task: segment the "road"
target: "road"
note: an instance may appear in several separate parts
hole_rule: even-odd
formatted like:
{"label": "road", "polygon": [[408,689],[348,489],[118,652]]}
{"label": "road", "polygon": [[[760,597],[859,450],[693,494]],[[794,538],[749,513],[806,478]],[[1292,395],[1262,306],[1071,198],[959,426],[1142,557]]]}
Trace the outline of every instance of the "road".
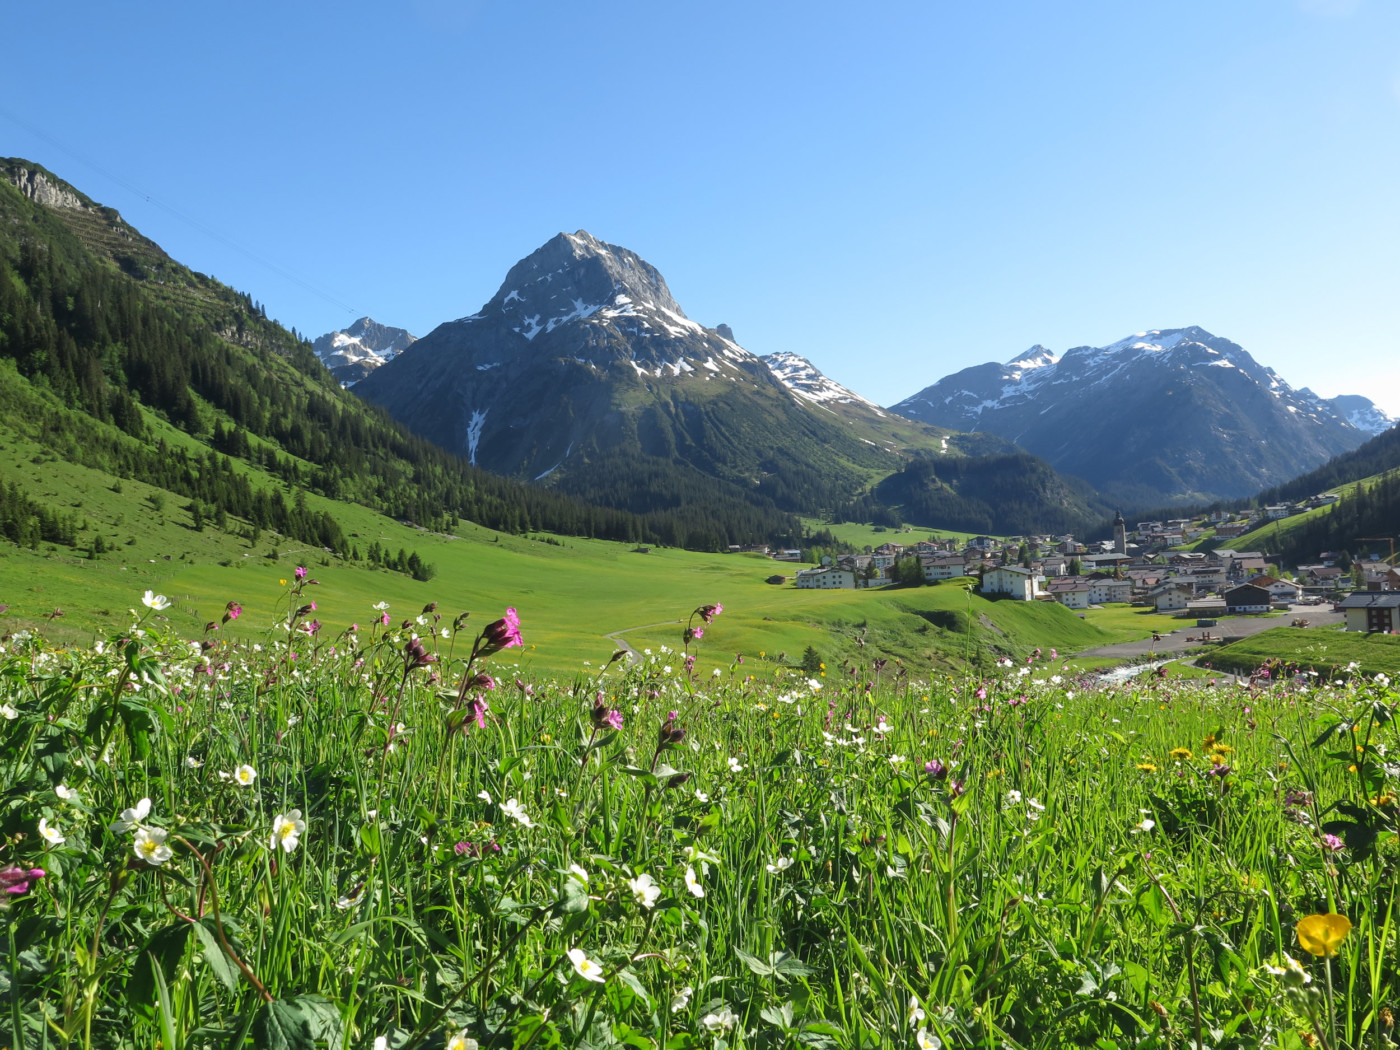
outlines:
{"label": "road", "polygon": [[649,629],[657,627],[684,623],[680,620],[676,620],[633,627],[603,635],[615,644],[617,648],[627,652],[627,661],[631,662],[640,659],[641,654],[621,636],[632,631]]}
{"label": "road", "polygon": [[1201,644],[1199,640],[1188,641],[1188,636],[1198,639],[1202,633],[1209,632],[1212,638],[1233,641],[1276,627],[1289,626],[1295,618],[1307,619],[1313,628],[1325,628],[1339,625],[1345,621],[1345,614],[1331,610],[1330,605],[1314,606],[1294,605],[1289,613],[1277,616],[1246,616],[1219,619],[1214,628],[1196,628],[1193,621],[1183,621],[1184,626],[1154,642],[1151,638],[1105,646],[1076,653],[1074,657],[1105,658],[1126,660],[1157,654],[1173,654]]}

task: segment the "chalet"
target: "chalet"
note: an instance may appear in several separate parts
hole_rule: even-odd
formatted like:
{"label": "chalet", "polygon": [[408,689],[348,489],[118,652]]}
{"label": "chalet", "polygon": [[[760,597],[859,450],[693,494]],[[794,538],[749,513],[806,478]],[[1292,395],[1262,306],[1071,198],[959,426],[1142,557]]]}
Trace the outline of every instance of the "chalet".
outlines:
{"label": "chalet", "polygon": [[1169,583],[1156,591],[1154,603],[1157,613],[1163,613],[1185,611],[1194,596],[1194,588],[1187,584]]}
{"label": "chalet", "polygon": [[1132,560],[1131,556],[1125,553],[1107,552],[1096,554],[1087,554],[1080,557],[1082,566],[1087,570],[1112,569],[1120,565],[1128,565]]}
{"label": "chalet", "polygon": [[1388,566],[1383,566],[1381,570],[1375,571],[1368,568],[1365,575],[1365,589],[1373,591],[1389,591],[1400,590],[1400,573]]}
{"label": "chalet", "polygon": [[959,555],[941,554],[920,558],[925,580],[931,582],[957,578],[966,576],[967,572],[963,558]]}
{"label": "chalet", "polygon": [[1006,595],[1016,600],[1032,601],[1043,593],[1039,586],[1039,580],[1031,570],[1013,566],[1001,566],[985,572],[982,578],[981,591],[982,595]]}
{"label": "chalet", "polygon": [[1133,588],[1132,579],[1122,579],[1102,574],[1094,574],[1088,578],[1090,604],[1099,604],[1116,602],[1123,603],[1130,601]]}
{"label": "chalet", "polygon": [[1206,555],[1201,552],[1174,551],[1167,554],[1167,564],[1180,568],[1189,568],[1204,565],[1206,561]]}
{"label": "chalet", "polygon": [[1297,602],[1301,596],[1301,587],[1296,583],[1275,578],[1271,576],[1259,576],[1246,580],[1248,584],[1268,590],[1274,602]]}
{"label": "chalet", "polygon": [[1210,597],[1188,601],[1187,606],[1188,615],[1198,618],[1212,618],[1224,615],[1227,610],[1225,601],[1218,597]]}
{"label": "chalet", "polygon": [[1068,608],[1075,609],[1086,609],[1090,606],[1089,596],[1090,586],[1087,580],[1081,578],[1051,579],[1047,584],[1047,590],[1051,598]]}
{"label": "chalet", "polygon": [[1358,591],[1351,594],[1338,604],[1337,608],[1346,614],[1346,630],[1371,633],[1394,633],[1400,626],[1400,591]]}
{"label": "chalet", "polygon": [[827,568],[801,570],[797,573],[795,581],[797,587],[805,589],[854,589],[856,585],[856,574],[852,571],[845,568]]}
{"label": "chalet", "polygon": [[1243,584],[1226,591],[1223,596],[1228,614],[1266,613],[1272,609],[1272,597],[1267,589],[1249,584]]}
{"label": "chalet", "polygon": [[1223,539],[1231,539],[1239,537],[1250,530],[1252,524],[1247,521],[1236,521],[1232,522],[1223,522],[1215,526],[1216,536]]}

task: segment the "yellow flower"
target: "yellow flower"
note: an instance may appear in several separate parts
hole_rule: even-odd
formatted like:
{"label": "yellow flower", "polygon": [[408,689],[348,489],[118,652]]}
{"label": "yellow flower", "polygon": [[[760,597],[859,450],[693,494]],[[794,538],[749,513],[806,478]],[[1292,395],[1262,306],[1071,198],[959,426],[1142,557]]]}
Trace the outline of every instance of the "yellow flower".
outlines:
{"label": "yellow flower", "polygon": [[1179,747],[1175,748],[1170,751],[1170,757],[1178,761],[1185,761],[1190,760],[1193,756],[1192,752],[1188,749]]}
{"label": "yellow flower", "polygon": [[1352,924],[1345,916],[1335,913],[1309,915],[1300,920],[1296,926],[1297,937],[1302,948],[1314,956],[1324,956],[1328,957],[1336,955],[1338,948],[1352,928]]}
{"label": "yellow flower", "polygon": [[1216,736],[1213,734],[1208,734],[1203,740],[1201,745],[1203,750],[1210,750],[1215,747],[1217,740]]}
{"label": "yellow flower", "polygon": [[1136,767],[1139,771],[1148,772],[1156,772],[1158,767],[1154,764],[1149,762],[1138,763]]}
{"label": "yellow flower", "polygon": [[1387,791],[1369,799],[1370,803],[1375,806],[1380,807],[1392,805],[1396,802],[1396,796],[1392,793]]}
{"label": "yellow flower", "polygon": [[286,586],[288,581],[284,578],[279,579],[279,586]]}

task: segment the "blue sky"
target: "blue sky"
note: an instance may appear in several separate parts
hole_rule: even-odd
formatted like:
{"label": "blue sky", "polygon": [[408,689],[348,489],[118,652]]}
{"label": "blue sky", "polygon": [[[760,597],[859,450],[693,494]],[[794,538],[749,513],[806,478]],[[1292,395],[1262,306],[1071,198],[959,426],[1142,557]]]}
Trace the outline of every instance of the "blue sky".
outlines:
{"label": "blue sky", "polygon": [[887,405],[968,364],[1011,359],[1036,342],[1055,350],[1108,343],[1139,330],[1196,324],[1236,341],[1298,388],[1365,395],[1400,416],[1400,5],[1388,0],[1242,0],[1149,4],[1113,2],[885,3],[647,3],[252,0],[239,5],[78,0],[11,7],[3,19],[11,45],[0,68],[0,154],[35,159],[122,214],[181,261],[251,294],[282,321],[313,337],[365,314],[421,334],[486,302],[510,266],[557,232],[581,229],[634,250],[660,269],[688,315],[707,326],[727,322],[748,350],[800,352],[837,381]]}

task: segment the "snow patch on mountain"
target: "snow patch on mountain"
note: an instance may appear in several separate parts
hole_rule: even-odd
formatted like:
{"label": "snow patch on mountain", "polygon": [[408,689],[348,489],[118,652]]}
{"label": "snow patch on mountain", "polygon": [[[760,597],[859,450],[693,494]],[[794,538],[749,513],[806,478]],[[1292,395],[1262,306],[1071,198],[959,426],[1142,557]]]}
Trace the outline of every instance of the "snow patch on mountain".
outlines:
{"label": "snow patch on mountain", "polygon": [[866,407],[882,418],[887,414],[880,407],[829,379],[806,359],[794,353],[781,351],[761,357],[775,375],[795,396],[814,403],[835,402],[847,404],[855,403]]}
{"label": "snow patch on mountain", "polygon": [[368,317],[362,317],[345,329],[326,333],[313,341],[313,351],[326,367],[346,386],[351,386],[375,369],[392,360],[414,343],[417,339],[404,329],[385,326]]}

